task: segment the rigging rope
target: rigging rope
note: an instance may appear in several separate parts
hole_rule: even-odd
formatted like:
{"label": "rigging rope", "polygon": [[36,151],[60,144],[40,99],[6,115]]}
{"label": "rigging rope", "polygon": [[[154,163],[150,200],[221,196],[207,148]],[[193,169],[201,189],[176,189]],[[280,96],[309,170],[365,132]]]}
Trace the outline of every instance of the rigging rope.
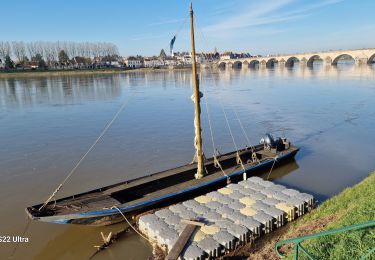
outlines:
{"label": "rigging rope", "polygon": [[127,98],[129,99],[126,99],[112,119],[105,127],[95,141],[75,165],[71,170],[69,173],[65,178],[54,191],[50,196],[38,210],[42,210],[55,196],[70,177],[74,174],[76,170],[80,165],[86,157],[93,149],[96,145],[101,139],[114,122],[125,107],[128,103],[131,97]]}
{"label": "rigging rope", "polygon": [[252,161],[255,163],[259,163],[259,160],[255,152],[254,147],[251,143],[250,139],[247,134],[241,120],[240,119],[238,115],[237,111],[232,104],[232,109],[234,112],[236,116],[236,118],[239,123],[241,129],[245,137],[252,152]]}
{"label": "rigging rope", "polygon": [[212,145],[213,147],[213,151],[214,165],[215,167],[220,169],[223,174],[223,175],[227,177],[227,180],[229,180],[229,178],[228,176],[223,169],[218,159],[217,158],[217,152],[214,140],[214,136],[213,131],[210,114],[209,111],[208,100],[206,92],[206,88],[205,86],[203,90],[204,92],[204,96],[205,104],[207,115],[209,126],[211,138]]}
{"label": "rigging rope", "polygon": [[229,132],[231,136],[233,143],[237,152],[236,155],[236,159],[238,164],[240,164],[244,171],[244,179],[247,179],[246,172],[246,168],[245,168],[239,153],[239,150],[235,141],[230,125],[223,105],[222,102],[221,98],[219,96],[219,102],[225,118],[227,126],[228,126]]}

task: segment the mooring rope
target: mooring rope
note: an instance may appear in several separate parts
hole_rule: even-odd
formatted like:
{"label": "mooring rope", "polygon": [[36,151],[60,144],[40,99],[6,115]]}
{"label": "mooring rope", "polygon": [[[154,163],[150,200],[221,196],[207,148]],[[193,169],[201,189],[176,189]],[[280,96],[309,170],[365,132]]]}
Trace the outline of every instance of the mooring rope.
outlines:
{"label": "mooring rope", "polygon": [[112,208],[111,206],[111,209],[115,209],[119,212],[130,227],[140,236],[151,244],[153,244],[153,241],[152,241],[146,237],[134,227],[122,212],[117,206],[113,206]]}
{"label": "mooring rope", "polygon": [[274,159],[274,161],[271,168],[269,172],[266,180],[268,180],[273,169],[278,157],[276,157],[278,156],[274,157],[273,161]]}
{"label": "mooring rope", "polygon": [[50,196],[38,210],[42,210],[55,196],[66,182],[74,173],[86,157],[93,149],[96,145],[101,139],[114,122],[125,107],[128,103],[131,97],[129,97],[129,98],[125,100],[112,119],[105,127],[95,141],[75,165],[71,170],[67,176],[65,178],[54,191]]}
{"label": "mooring rope", "polygon": [[[31,220],[32,219],[28,218],[27,222],[21,236],[24,237],[30,226]],[[18,241],[15,246],[14,249],[13,248],[11,255],[7,258],[9,259],[13,259],[14,256],[18,248],[20,243],[22,242]]]}

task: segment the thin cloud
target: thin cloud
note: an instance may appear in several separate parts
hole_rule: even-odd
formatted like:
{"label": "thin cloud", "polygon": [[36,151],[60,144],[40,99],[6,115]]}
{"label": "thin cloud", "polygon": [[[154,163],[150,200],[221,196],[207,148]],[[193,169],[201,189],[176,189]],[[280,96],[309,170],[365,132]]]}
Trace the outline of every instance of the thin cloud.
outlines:
{"label": "thin cloud", "polygon": [[264,25],[272,24],[305,18],[310,15],[313,10],[344,1],[342,0],[331,0],[306,6],[302,8],[285,12],[280,14],[280,10],[291,4],[295,0],[280,0],[278,1],[262,2],[258,5],[250,4],[243,8],[241,13],[237,9],[235,13],[224,18],[220,17],[220,19],[224,21],[204,27],[202,30],[206,32],[216,32],[226,30],[233,30]]}

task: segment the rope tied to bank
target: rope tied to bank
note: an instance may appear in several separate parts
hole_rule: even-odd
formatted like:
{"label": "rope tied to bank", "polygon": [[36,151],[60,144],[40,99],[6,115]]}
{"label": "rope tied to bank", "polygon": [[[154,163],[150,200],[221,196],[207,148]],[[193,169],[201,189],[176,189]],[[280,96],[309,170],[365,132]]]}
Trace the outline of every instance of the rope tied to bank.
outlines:
{"label": "rope tied to bank", "polygon": [[128,103],[131,97],[129,97],[129,98],[125,100],[114,116],[111,121],[109,121],[100,134],[89,148],[71,170],[67,176],[65,178],[58,186],[49,197],[37,211],[41,211],[55,196],[60,190],[69,178],[74,174],[76,170],[84,160],[89,153],[93,150],[96,145],[101,139],[112,125]]}
{"label": "rope tied to bank", "polygon": [[140,236],[151,244],[153,244],[153,241],[152,241],[146,237],[134,227],[122,212],[117,206],[113,206],[113,207],[110,208],[112,209],[116,209],[121,215],[127,223],[129,226],[131,228]]}

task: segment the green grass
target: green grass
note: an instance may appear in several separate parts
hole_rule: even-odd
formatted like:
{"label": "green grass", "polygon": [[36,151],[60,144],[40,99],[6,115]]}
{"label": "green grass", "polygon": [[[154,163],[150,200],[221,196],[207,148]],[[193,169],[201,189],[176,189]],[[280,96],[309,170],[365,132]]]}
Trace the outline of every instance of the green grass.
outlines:
{"label": "green grass", "polygon": [[[333,220],[320,230],[316,230],[314,233],[323,231],[366,222],[371,220],[375,220],[375,172],[358,184],[351,188],[346,189],[336,196],[328,200],[311,213],[307,215],[299,221],[296,224],[288,233],[292,232],[302,225],[308,225],[324,218],[332,218]],[[303,244],[316,259],[358,259],[367,253],[371,249],[375,247],[375,228],[356,231],[351,231],[338,235],[326,236],[304,242]],[[372,256],[367,259],[375,259],[375,251]],[[292,258],[290,254],[288,258]]]}

